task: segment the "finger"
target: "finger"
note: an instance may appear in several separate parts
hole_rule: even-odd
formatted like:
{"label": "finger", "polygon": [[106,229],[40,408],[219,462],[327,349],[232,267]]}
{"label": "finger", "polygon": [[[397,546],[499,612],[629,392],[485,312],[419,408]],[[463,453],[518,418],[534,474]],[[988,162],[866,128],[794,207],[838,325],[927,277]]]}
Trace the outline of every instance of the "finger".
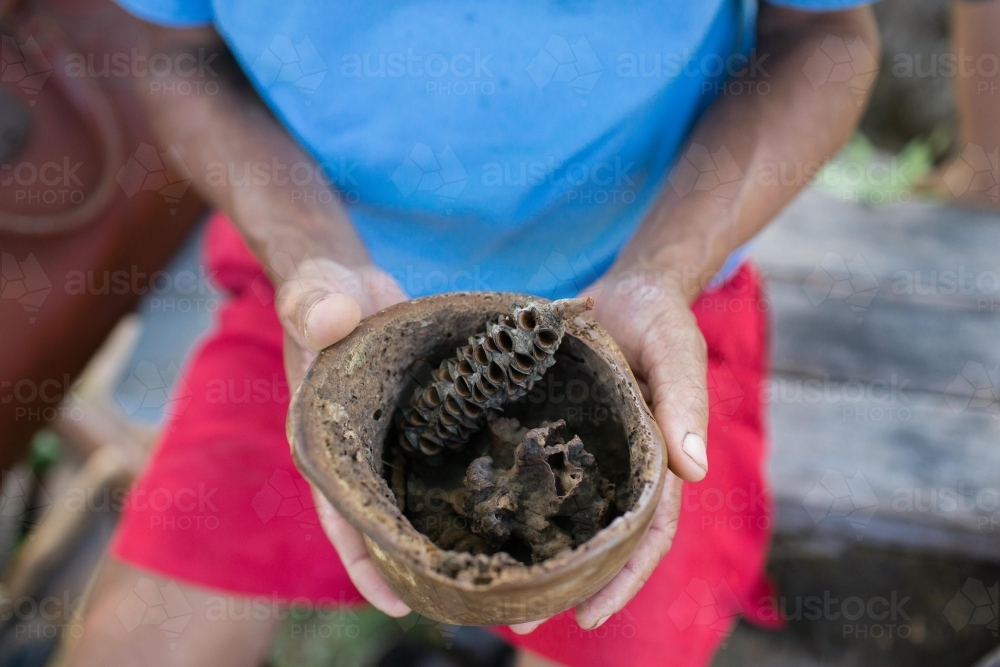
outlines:
{"label": "finger", "polygon": [[316,508],[325,532],[335,548],[352,582],[364,598],[376,608],[389,616],[402,617],[411,612],[408,606],[394,593],[375,568],[360,533],[343,518],[321,493],[313,489]]}
{"label": "finger", "polygon": [[653,396],[654,415],[666,441],[669,469],[682,479],[688,481],[701,481],[708,472],[707,433],[709,411],[706,379],[707,353],[705,341],[691,313],[684,311],[671,314],[672,321],[660,323],[650,328],[643,343],[642,364],[647,371],[648,380]]}
{"label": "finger", "polygon": [[577,607],[576,612],[577,621],[581,628],[591,630],[600,626],[613,614],[620,610],[635,596],[669,550],[676,532],[680,506],[681,480],[675,476],[668,473],[665,486],[649,529],[635,552],[620,572],[600,591]]}
{"label": "finger", "polygon": [[361,319],[361,308],[355,299],[324,287],[311,287],[297,283],[279,293],[278,306],[279,315],[284,326],[300,345],[316,352],[343,339],[357,326]]}
{"label": "finger", "polygon": [[303,321],[303,336],[309,348],[314,351],[318,351],[341,340],[357,327],[361,319],[361,308],[355,300],[346,295],[333,293],[327,295],[313,303],[306,312]]}
{"label": "finger", "polygon": [[366,290],[370,297],[372,312],[376,312],[400,302],[407,300],[407,295],[393,277],[382,271],[374,268],[365,272],[364,279]]}
{"label": "finger", "polygon": [[529,634],[539,627],[542,624],[548,620],[548,618],[540,620],[517,624],[513,624],[509,626],[512,631],[520,635],[525,635]]}

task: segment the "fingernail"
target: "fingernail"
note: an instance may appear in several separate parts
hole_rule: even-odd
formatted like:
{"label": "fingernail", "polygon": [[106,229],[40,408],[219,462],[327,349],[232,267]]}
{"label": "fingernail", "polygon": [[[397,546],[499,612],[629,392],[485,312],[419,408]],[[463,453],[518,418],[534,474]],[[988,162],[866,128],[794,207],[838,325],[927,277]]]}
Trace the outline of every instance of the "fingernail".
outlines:
{"label": "fingernail", "polygon": [[531,633],[542,624],[542,620],[536,621],[510,625],[511,630],[517,634],[524,635]]}
{"label": "fingernail", "polygon": [[610,617],[611,616],[610,614],[603,617],[597,621],[598,622],[589,629],[594,630],[595,630],[605,623]]}
{"label": "fingernail", "polygon": [[392,605],[391,609],[391,613],[387,614],[396,618],[400,618],[406,616],[411,613],[411,609],[407,605],[401,601],[398,601]]}
{"label": "fingernail", "polygon": [[312,345],[310,339],[310,330],[314,330],[319,324],[318,316],[320,317],[319,311],[317,311],[317,306],[328,299],[329,294],[315,301],[308,309],[304,318],[303,333],[304,343],[312,350]]}
{"label": "fingernail", "polygon": [[682,447],[683,451],[700,467],[707,472],[708,466],[706,444],[704,438],[696,433],[687,433],[683,440]]}

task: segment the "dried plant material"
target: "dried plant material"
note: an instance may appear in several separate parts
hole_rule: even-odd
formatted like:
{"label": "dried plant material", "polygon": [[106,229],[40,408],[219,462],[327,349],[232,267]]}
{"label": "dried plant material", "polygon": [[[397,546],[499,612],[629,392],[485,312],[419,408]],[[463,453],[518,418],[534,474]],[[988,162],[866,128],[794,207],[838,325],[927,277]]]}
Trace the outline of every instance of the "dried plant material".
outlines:
{"label": "dried plant material", "polygon": [[470,337],[468,345],[457,349],[454,357],[444,360],[433,373],[433,381],[429,386],[414,393],[409,406],[402,410],[398,423],[401,447],[409,453],[433,456],[445,449],[461,449],[473,434],[480,430],[488,417],[507,403],[525,396],[554,362],[554,355],[561,342],[569,319],[594,307],[591,298],[574,298],[545,303],[533,301],[513,307],[511,314],[501,314],[495,322],[487,322],[485,332]]}
{"label": "dried plant material", "polygon": [[473,554],[483,554],[488,552],[487,544],[484,538],[471,531],[468,519],[460,515],[456,510],[451,496],[457,496],[459,505],[463,504],[465,494],[463,489],[446,494],[441,493],[435,494],[419,476],[411,474],[407,480],[406,497],[407,509],[414,527],[429,538],[441,548]]}
{"label": "dried plant material", "polygon": [[528,428],[522,426],[518,419],[500,417],[488,420],[488,426],[491,443],[489,453],[493,460],[495,466],[501,468],[510,468],[514,463],[514,457],[516,449],[523,441],[529,430]]}
{"label": "dried plant material", "polygon": [[[533,421],[542,427],[528,430],[517,419],[500,417],[503,407],[527,395],[553,365],[570,320],[593,306],[592,298],[575,298],[547,303],[530,299],[514,303],[510,311],[485,324],[485,332],[470,337],[467,344],[432,372],[431,383],[413,393],[408,405],[395,415],[399,446],[390,453],[388,481],[399,506],[415,528],[440,548],[477,557],[503,554],[521,563],[539,563],[592,538],[605,524],[615,497],[615,487],[599,472],[594,455],[586,451],[581,438],[561,435],[566,421]],[[476,568],[476,577],[486,576]]]}
{"label": "dried plant material", "polygon": [[[531,562],[537,563],[550,558],[563,549],[581,544],[597,532],[614,496],[614,487],[599,473],[593,455],[587,452],[578,436],[566,441],[557,433],[566,423],[561,420],[526,432],[521,443],[515,448],[512,467],[497,470],[491,456],[480,456],[469,465],[464,482],[467,493],[462,513],[470,518],[472,532],[481,537],[494,549],[503,550],[513,536],[530,549]],[[509,435],[513,424],[500,424],[494,431]]]}

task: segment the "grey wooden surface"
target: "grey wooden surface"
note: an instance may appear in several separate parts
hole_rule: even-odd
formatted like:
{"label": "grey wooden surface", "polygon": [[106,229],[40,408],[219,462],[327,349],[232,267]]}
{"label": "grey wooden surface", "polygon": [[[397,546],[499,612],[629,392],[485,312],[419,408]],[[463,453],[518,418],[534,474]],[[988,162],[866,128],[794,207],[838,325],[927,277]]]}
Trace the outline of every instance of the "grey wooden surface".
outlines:
{"label": "grey wooden surface", "polygon": [[991,213],[913,204],[870,209],[808,189],[757,240],[752,253],[768,278],[772,336],[772,375],[768,384],[773,449],[769,465],[778,506],[777,531],[798,534],[825,549],[860,540],[955,552],[1000,563],[1000,216]]}

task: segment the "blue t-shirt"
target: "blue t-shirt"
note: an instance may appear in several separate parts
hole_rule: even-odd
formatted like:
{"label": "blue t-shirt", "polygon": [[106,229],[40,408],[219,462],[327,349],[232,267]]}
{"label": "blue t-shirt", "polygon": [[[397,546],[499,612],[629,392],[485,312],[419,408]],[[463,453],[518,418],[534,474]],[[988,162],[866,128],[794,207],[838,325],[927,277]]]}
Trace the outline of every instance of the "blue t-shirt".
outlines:
{"label": "blue t-shirt", "polygon": [[[750,66],[750,85],[768,86],[768,59],[752,52],[757,4],[751,0],[594,2],[427,0],[317,2],[313,0],[118,0],[142,19],[180,27],[214,23],[267,105],[322,165],[320,174],[303,165],[215,164],[216,178],[290,178],[301,198],[317,197],[323,177],[334,183],[372,257],[413,296],[456,290],[512,290],[559,298],[578,292],[606,270],[637,227],[661,187],[710,189],[724,202],[742,178],[724,154],[693,151],[671,183],[665,179],[689,130],[709,103],[720,94],[752,94],[751,88],[726,88],[724,83]],[[860,4],[859,0],[783,0],[780,4],[805,9],[837,9]],[[721,273],[731,271],[742,257],[736,252]]]}

